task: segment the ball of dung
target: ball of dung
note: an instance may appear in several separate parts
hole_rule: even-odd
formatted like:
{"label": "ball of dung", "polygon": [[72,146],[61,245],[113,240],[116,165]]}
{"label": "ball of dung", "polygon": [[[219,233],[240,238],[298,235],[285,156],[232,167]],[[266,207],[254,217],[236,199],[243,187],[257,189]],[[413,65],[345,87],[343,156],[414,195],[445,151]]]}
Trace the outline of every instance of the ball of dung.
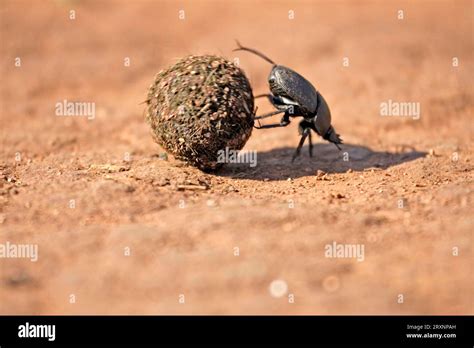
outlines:
{"label": "ball of dung", "polygon": [[180,60],[174,65],[158,73],[148,91],[146,118],[152,129],[152,133],[156,142],[175,157],[201,169],[205,171],[215,171],[223,165],[222,160],[219,155],[228,150],[241,150],[251,135],[254,123],[254,101],[251,87],[249,82],[242,70],[230,61],[218,56],[207,55],[205,56],[189,56]]}

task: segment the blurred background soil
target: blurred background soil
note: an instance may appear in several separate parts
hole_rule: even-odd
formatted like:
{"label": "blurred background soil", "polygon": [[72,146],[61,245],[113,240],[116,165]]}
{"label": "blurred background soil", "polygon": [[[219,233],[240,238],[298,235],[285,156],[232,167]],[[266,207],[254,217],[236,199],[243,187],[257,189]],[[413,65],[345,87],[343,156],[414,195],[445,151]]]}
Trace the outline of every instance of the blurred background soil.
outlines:
{"label": "blurred background soil", "polygon": [[[473,1],[135,1],[99,1],[2,1],[0,5],[1,142],[0,173],[0,243],[39,244],[39,260],[0,258],[0,314],[389,314],[473,314],[472,232],[473,228]],[[282,129],[255,130],[245,148],[258,151],[258,165],[232,164],[217,174],[206,174],[172,159],[164,160],[163,151],[153,141],[144,118],[144,99],[155,74],[187,54],[215,54],[238,60],[251,81],[255,94],[266,93],[270,65],[249,53],[233,51],[236,38],[244,45],[259,49],[280,64],[293,68],[314,83],[330,105],[334,125],[345,141],[342,152],[318,137],[312,160],[305,145],[300,158],[291,165],[291,157],[298,142],[297,121]],[[55,116],[55,104],[64,100],[96,103],[96,118]],[[421,103],[421,118],[380,116],[380,104],[389,100]],[[365,245],[364,260],[325,257],[325,246],[332,243]],[[289,289],[271,292],[270,283],[281,279]],[[273,110],[266,100],[257,100],[259,113]],[[15,66],[15,58],[21,58],[21,66]]]}

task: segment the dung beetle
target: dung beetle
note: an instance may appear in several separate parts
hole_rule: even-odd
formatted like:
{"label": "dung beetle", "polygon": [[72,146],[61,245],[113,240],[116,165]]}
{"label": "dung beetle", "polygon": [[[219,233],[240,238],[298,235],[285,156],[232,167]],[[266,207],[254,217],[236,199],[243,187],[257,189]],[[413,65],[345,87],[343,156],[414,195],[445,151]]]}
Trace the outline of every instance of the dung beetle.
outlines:
{"label": "dung beetle", "polygon": [[291,69],[275,63],[269,58],[255,49],[244,47],[236,40],[238,47],[232,51],[248,51],[260,57],[273,65],[272,69],[268,77],[268,81],[271,94],[261,94],[254,98],[267,97],[270,102],[278,110],[254,117],[258,120],[279,114],[284,113],[279,123],[257,126],[254,128],[261,129],[280,127],[284,127],[290,124],[290,117],[303,117],[299,124],[299,131],[301,138],[296,150],[292,158],[292,163],[300,154],[301,149],[307,137],[309,140],[309,155],[312,157],[313,146],[311,136],[311,129],[324,139],[336,145],[336,147],[341,150],[339,144],[342,144],[342,140],[331,124],[331,116],[329,108],[325,100],[322,96],[309,81],[299,74]]}

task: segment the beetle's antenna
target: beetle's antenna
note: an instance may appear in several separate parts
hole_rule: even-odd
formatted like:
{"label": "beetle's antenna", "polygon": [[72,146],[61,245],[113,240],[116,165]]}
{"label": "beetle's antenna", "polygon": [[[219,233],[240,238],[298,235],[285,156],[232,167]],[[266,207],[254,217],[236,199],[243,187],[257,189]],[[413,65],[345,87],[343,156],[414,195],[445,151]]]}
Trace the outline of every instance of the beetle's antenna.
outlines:
{"label": "beetle's antenna", "polygon": [[236,41],[238,48],[237,48],[232,51],[239,51],[241,50],[250,52],[262,58],[268,62],[273,65],[277,65],[272,60],[260,52],[254,49],[245,47],[240,44],[238,40],[236,40]]}

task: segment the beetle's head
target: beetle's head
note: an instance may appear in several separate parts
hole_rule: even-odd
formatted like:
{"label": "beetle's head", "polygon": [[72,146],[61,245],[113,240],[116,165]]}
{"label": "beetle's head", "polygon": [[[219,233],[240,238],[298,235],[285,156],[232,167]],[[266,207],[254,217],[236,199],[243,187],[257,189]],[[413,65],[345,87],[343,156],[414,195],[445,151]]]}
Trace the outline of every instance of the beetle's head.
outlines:
{"label": "beetle's head", "polygon": [[287,72],[287,68],[277,65],[275,65],[272,69],[269,75],[268,80],[269,86],[271,91],[274,95],[278,95],[282,94],[282,86],[285,84],[281,83],[285,80],[285,76]]}

